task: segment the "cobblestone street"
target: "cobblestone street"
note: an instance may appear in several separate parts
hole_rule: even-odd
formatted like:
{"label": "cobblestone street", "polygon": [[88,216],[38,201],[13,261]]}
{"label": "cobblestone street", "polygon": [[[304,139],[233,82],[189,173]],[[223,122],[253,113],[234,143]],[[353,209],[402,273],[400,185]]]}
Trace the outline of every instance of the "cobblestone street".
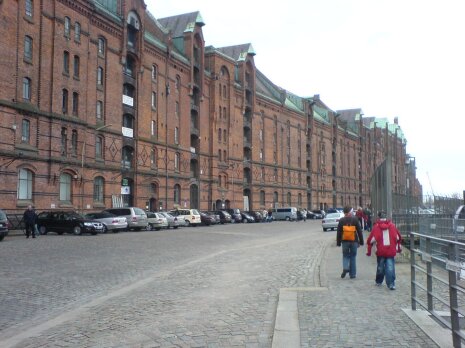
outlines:
{"label": "cobblestone street", "polygon": [[267,224],[237,224],[145,232],[132,232],[91,236],[56,235],[52,233],[33,240],[20,236],[10,237],[0,244],[0,291],[2,295],[0,299],[0,346],[35,347],[271,347],[279,289],[293,287],[319,287],[319,264],[329,242],[334,240],[335,232],[325,234],[321,230],[321,221],[282,222]]}

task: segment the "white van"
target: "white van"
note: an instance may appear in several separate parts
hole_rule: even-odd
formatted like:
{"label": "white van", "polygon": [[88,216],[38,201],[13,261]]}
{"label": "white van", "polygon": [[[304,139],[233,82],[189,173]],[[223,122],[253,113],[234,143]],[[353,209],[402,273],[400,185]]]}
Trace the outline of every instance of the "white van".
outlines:
{"label": "white van", "polygon": [[460,233],[464,233],[465,231],[465,205],[460,205],[462,206],[459,206],[454,216],[453,221],[453,226],[454,232]]}
{"label": "white van", "polygon": [[283,207],[281,208],[274,208],[272,212],[273,220],[277,220],[296,221],[297,219],[297,208],[295,207]]}

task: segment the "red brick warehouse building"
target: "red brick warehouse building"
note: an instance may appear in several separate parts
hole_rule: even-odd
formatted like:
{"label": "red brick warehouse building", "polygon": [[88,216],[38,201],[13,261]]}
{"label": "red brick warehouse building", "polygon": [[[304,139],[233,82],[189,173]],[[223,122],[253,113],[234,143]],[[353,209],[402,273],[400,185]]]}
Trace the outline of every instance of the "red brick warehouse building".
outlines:
{"label": "red brick warehouse building", "polygon": [[205,45],[202,29],[204,22],[199,12],[158,19],[148,12],[143,0],[2,0],[0,4],[1,27],[0,38],[0,188],[3,208],[9,211],[21,210],[30,203],[41,209],[60,208],[90,211],[122,204],[156,210],[180,206],[207,209],[230,207],[261,209],[277,205],[289,205],[314,209],[347,204],[364,205],[370,202],[370,179],[377,166],[384,161],[387,149],[391,149],[394,172],[391,185],[396,192],[406,193],[406,141],[398,124],[373,117],[364,117],[361,109],[332,111],[317,95],[309,98],[299,97],[273,84],[254,64],[255,52],[251,44],[217,48]]}

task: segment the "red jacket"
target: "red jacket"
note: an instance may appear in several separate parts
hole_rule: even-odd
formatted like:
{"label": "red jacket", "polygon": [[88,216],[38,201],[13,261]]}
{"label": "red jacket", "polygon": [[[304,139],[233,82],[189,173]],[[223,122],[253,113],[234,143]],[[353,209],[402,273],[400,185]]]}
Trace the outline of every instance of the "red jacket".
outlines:
{"label": "red jacket", "polygon": [[394,224],[390,220],[384,219],[380,219],[376,221],[367,240],[367,255],[370,256],[371,254],[372,245],[376,243],[376,255],[383,257],[395,257],[397,252],[401,252],[401,246],[402,238],[399,232]]}

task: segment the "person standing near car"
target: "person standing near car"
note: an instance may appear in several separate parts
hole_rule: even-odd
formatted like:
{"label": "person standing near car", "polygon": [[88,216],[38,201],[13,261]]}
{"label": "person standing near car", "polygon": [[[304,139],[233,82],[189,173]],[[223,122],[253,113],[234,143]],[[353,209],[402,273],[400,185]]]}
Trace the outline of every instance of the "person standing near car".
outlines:
{"label": "person standing near car", "polygon": [[387,287],[391,290],[395,290],[395,258],[396,254],[401,252],[401,248],[402,238],[394,223],[387,219],[387,214],[383,211],[378,212],[378,219],[375,223],[367,240],[367,256],[371,256],[372,245],[376,244],[377,267],[375,281],[377,286],[381,286],[385,278]]}
{"label": "person standing near car", "polygon": [[37,222],[37,215],[33,208],[32,209],[32,205],[29,205],[25,211],[23,215],[23,220],[25,224],[26,234],[26,238],[29,238],[32,233],[32,238],[35,238],[35,226]]}
{"label": "person standing near car", "polygon": [[340,219],[337,228],[337,245],[338,247],[342,246],[342,259],[343,271],[340,278],[345,278],[346,274],[349,273],[351,279],[356,278],[356,259],[358,247],[364,244],[362,229],[357,217],[353,215],[353,209],[349,206],[345,206],[343,209],[345,216]]}

